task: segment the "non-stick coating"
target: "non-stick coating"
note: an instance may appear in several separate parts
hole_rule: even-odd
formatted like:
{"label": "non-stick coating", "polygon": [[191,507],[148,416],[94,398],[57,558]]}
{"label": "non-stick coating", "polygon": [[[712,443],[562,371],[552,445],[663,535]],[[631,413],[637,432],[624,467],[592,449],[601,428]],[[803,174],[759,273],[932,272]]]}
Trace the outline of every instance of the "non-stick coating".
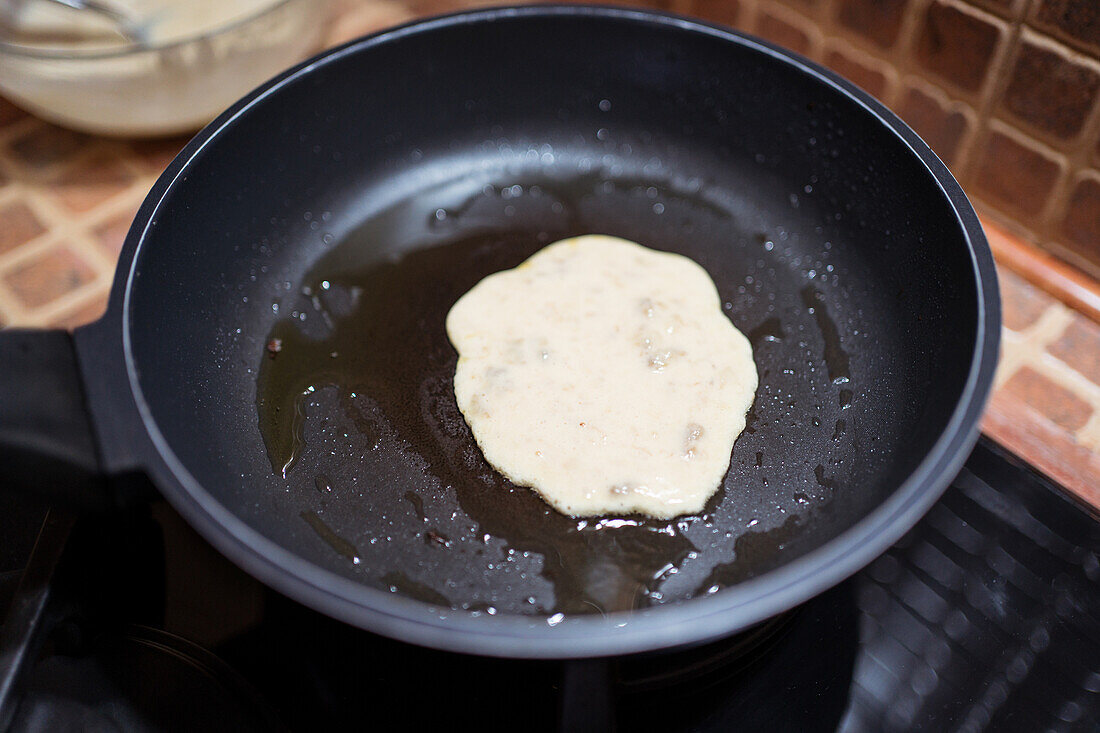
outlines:
{"label": "non-stick coating", "polygon": [[[136,251],[127,316],[134,372],[155,427],[197,486],[256,531],[313,565],[370,587],[423,599],[445,619],[477,612],[489,625],[520,613],[541,625],[548,616],[677,603],[722,586],[716,597],[737,601],[745,578],[763,576],[841,535],[886,501],[927,457],[963,397],[974,400],[972,376],[988,292],[981,291],[971,246],[953,202],[911,147],[858,101],[790,59],[734,36],[634,13],[558,10],[480,15],[351,47],[283,83],[210,136],[167,189]],[[454,407],[447,377],[453,359],[441,319],[452,300],[486,273],[516,264],[545,241],[583,232],[606,232],[691,256],[711,272],[735,326],[752,335],[761,379],[751,429],[738,440],[724,489],[702,519],[595,531],[551,512],[526,491],[500,485],[480,460]],[[411,330],[404,352],[363,357],[374,376],[341,388],[364,389],[368,430],[319,370],[315,392],[304,400],[306,449],[285,479],[273,472],[257,421],[257,376],[266,365],[268,336],[292,318],[309,338],[325,338],[329,327],[302,285],[317,287],[320,279],[373,284],[356,316],[381,323],[358,332],[395,340],[394,327]],[[950,476],[924,482],[933,495]],[[470,643],[427,641],[472,651]],[[487,645],[491,653],[533,653]]]}

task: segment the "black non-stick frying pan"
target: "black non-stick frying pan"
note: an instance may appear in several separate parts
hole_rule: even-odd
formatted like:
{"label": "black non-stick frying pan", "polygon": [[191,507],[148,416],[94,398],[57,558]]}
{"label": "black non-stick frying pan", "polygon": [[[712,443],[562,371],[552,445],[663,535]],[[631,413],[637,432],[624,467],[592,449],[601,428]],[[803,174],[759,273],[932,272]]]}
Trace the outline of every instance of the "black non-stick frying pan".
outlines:
{"label": "black non-stick frying pan", "polygon": [[[800,603],[859,569],[900,537],[936,499],[972,447],[996,360],[999,320],[994,269],[978,221],[958,184],[918,137],[867,94],[803,59],[729,30],[650,12],[570,6],[485,10],[421,22],[351,43],[282,75],[235,106],[188,144],[149,193],[127,238],[107,315],[69,338],[61,334],[10,332],[3,339],[5,457],[21,452],[11,482],[123,493],[127,477],[145,474],[212,545],[265,583],[317,609],[372,631],[443,649],[515,657],[581,657],[681,646],[733,633]],[[752,339],[761,381],[747,431],[737,440],[724,486],[702,514],[662,522],[633,517],[576,519],[557,514],[528,490],[509,485],[484,462],[455,404],[451,382],[456,356],[444,333],[444,317],[455,299],[490,272],[516,265],[547,242],[588,232],[613,234],[695,258],[715,280],[729,318]]]}

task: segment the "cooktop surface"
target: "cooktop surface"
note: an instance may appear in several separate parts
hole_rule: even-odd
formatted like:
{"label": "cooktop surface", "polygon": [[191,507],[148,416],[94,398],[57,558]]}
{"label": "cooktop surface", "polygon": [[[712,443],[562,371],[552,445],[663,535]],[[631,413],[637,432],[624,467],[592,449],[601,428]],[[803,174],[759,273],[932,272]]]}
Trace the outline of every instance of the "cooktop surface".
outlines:
{"label": "cooktop surface", "polygon": [[257,585],[191,535],[165,505],[80,523],[20,506],[0,510],[0,607],[8,610],[0,636],[0,731],[53,730],[314,729],[374,725],[395,729],[457,728],[548,730],[785,731],[1100,731],[1100,525],[1088,510],[984,439],[943,497],[904,539],[858,575],[801,607],[735,637],[685,651],[577,662],[510,661],[449,654],[398,643],[333,621]]}

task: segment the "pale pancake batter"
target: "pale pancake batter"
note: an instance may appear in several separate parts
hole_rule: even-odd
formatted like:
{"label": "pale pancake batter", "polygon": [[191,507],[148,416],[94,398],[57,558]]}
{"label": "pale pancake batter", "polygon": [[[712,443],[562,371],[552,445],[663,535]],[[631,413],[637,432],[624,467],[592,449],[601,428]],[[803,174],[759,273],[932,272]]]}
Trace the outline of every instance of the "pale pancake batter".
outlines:
{"label": "pale pancake batter", "polygon": [[531,487],[560,512],[577,517],[637,513],[663,518],[699,512],[718,488],[728,468],[735,439],[743,431],[758,382],[750,344],[723,313],[715,285],[703,268],[685,256],[652,250],[626,240],[600,235],[589,235],[552,243],[515,268],[488,276],[457,301],[447,316],[447,333],[459,354],[454,384],[457,403],[487,461],[515,484]]}

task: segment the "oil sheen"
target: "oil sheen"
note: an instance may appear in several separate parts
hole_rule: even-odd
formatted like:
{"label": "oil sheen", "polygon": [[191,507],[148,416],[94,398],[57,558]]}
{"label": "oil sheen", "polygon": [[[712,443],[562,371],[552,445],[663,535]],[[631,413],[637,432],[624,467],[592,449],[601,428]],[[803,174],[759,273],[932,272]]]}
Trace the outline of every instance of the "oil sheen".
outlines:
{"label": "oil sheen", "polygon": [[[462,181],[461,191],[448,183],[354,218],[357,222],[277,291],[275,316],[256,341],[258,426],[268,453],[270,492],[259,499],[277,506],[313,561],[358,582],[440,607],[474,613],[540,616],[552,624],[563,614],[612,613],[707,595],[755,576],[807,547],[808,514],[829,511],[851,460],[871,453],[861,446],[861,391],[848,379],[852,313],[837,292],[837,271],[808,283],[797,258],[822,272],[833,255],[808,231],[784,240],[768,216],[732,199],[720,208],[708,197],[641,178],[608,180],[595,173],[566,181],[542,177]],[[487,277],[518,266],[551,242],[604,230],[661,250],[675,251],[706,268],[716,287],[723,315],[750,340],[760,382],[742,434],[724,458],[725,479],[701,510],[669,519],[615,511],[600,519],[574,518],[556,510],[531,489],[514,484],[487,462],[456,400],[454,385],[458,356],[446,333],[446,316],[459,299]],[[690,438],[686,418],[677,422],[677,440]],[[824,438],[826,452],[803,450]]]}

